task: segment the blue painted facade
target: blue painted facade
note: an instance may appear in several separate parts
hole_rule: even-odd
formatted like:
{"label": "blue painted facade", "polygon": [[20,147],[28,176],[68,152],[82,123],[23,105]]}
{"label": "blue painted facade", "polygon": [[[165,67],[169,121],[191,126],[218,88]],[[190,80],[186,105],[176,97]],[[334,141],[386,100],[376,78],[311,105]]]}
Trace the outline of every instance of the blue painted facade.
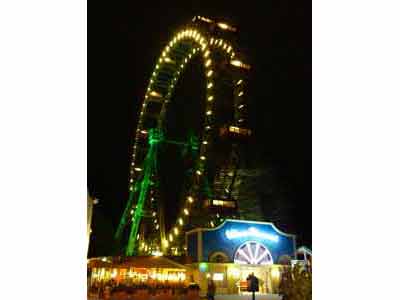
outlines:
{"label": "blue painted facade", "polygon": [[[235,253],[240,246],[247,242],[252,241],[258,242],[267,247],[271,254],[274,262],[277,263],[280,256],[287,255],[294,259],[296,249],[295,236],[281,232],[272,223],[256,222],[237,220],[227,220],[215,229],[197,229],[187,233],[187,248],[188,254],[194,261],[201,262],[208,262],[211,255],[216,252],[222,252],[226,254],[231,262],[233,262]],[[198,237],[200,231],[201,238]]]}

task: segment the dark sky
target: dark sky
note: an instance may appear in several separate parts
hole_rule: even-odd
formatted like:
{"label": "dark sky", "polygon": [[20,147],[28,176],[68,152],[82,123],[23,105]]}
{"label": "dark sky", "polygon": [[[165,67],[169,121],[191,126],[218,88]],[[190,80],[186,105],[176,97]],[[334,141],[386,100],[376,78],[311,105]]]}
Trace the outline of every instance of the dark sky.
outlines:
{"label": "dark sky", "polygon": [[[94,237],[98,243],[102,236],[101,230],[111,232],[119,220],[127,197],[129,161],[138,112],[152,70],[162,48],[177,29],[191,20],[194,15],[201,15],[225,20],[239,29],[239,44],[252,66],[250,90],[251,100],[251,122],[254,132],[253,151],[259,165],[273,170],[274,181],[284,192],[286,200],[294,206],[291,225],[285,228],[297,234],[299,243],[311,246],[311,17],[311,1],[192,1],[150,1],[142,2],[132,1],[91,1],[88,8],[88,191],[101,200],[94,214]],[[110,238],[108,234],[104,241]]]}

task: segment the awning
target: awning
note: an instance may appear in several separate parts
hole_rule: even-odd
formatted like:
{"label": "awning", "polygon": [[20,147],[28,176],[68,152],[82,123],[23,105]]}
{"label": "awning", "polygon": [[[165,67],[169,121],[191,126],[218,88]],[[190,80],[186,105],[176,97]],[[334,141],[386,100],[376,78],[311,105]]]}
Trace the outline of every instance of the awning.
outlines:
{"label": "awning", "polygon": [[88,265],[89,268],[102,268],[100,267],[109,268],[148,268],[146,269],[155,268],[161,269],[162,268],[187,270],[188,267],[162,256],[135,256],[133,257],[119,257],[97,258],[93,258],[89,260]]}

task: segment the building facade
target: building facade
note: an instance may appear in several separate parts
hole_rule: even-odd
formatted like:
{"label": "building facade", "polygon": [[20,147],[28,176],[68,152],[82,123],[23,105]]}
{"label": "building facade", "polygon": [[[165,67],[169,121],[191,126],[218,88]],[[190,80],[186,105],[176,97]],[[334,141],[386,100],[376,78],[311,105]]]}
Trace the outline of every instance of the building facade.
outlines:
{"label": "building facade", "polygon": [[246,293],[247,282],[246,277],[253,272],[260,280],[260,292],[273,293],[278,289],[280,272],[284,264],[290,264],[290,260],[296,260],[296,240],[295,235],[285,233],[281,231],[272,223],[240,220],[226,220],[216,228],[209,229],[201,228],[186,232],[186,245],[187,253],[194,271],[194,281],[201,283],[201,291],[206,291],[207,278],[211,278],[216,282],[218,294],[227,294]]}

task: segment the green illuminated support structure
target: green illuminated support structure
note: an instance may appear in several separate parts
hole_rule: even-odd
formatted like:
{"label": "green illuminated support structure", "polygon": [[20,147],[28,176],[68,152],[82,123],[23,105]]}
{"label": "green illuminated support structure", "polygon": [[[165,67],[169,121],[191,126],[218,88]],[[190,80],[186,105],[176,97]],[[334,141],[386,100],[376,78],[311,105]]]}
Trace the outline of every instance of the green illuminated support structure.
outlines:
{"label": "green illuminated support structure", "polygon": [[[237,29],[223,22],[216,21],[197,15],[189,25],[178,32],[163,49],[152,73],[139,116],[133,149],[129,185],[129,197],[116,233],[116,238],[122,241],[127,239],[125,255],[166,254],[180,255],[183,251],[183,232],[196,226],[213,227],[228,217],[233,218],[238,217],[238,204],[232,196],[237,170],[239,166],[242,149],[251,133],[247,124],[247,105],[246,82],[249,65],[244,63],[237,51],[237,46],[231,40],[232,34],[236,34]],[[204,102],[204,121],[201,132],[193,132],[191,128],[187,128],[188,136],[178,139],[169,137],[166,129],[169,104],[174,100],[176,84],[186,68],[195,58],[200,60],[203,67],[205,84],[205,99],[197,99]],[[166,210],[169,205],[160,187],[160,155],[164,148],[171,146],[181,150],[181,158],[189,160],[180,194],[175,196],[180,208],[175,220],[166,219]]]}

